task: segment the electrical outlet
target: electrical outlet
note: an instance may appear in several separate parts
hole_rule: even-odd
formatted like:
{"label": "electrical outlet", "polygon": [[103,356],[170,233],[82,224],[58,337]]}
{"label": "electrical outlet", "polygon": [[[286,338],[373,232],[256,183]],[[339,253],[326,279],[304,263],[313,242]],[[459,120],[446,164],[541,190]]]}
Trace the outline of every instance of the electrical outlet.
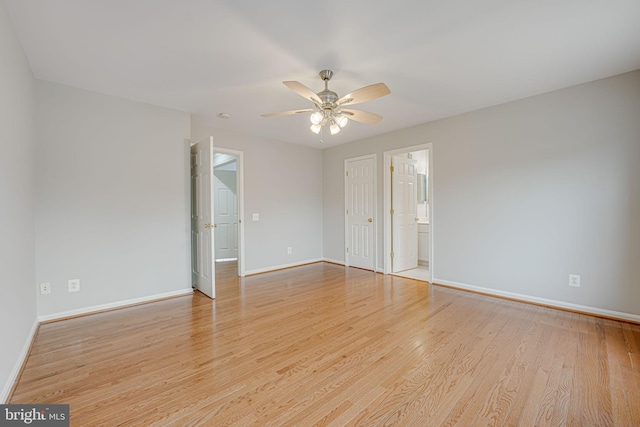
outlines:
{"label": "electrical outlet", "polygon": [[72,279],[68,281],[68,292],[76,292],[80,291],[80,280],[78,279]]}
{"label": "electrical outlet", "polygon": [[569,274],[569,286],[574,287],[580,287],[580,275]]}
{"label": "electrical outlet", "polygon": [[292,247],[287,247],[287,254],[291,255],[292,253]]}
{"label": "electrical outlet", "polygon": [[51,292],[51,286],[49,282],[44,282],[40,284],[40,294],[50,294]]}
{"label": "electrical outlet", "polygon": [[259,213],[253,213],[252,216],[252,220],[255,221],[259,221]]}

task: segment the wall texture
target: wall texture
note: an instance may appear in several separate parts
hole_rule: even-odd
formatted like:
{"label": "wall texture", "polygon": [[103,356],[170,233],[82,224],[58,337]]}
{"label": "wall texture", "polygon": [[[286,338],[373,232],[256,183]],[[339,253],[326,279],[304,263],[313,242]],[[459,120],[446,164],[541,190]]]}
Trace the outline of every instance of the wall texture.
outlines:
{"label": "wall texture", "polygon": [[13,30],[3,4],[0,4],[0,93],[0,171],[0,293],[0,335],[2,342],[0,353],[0,403],[4,403],[7,397],[36,324],[36,303],[34,229],[34,169],[33,165],[35,102],[34,80],[27,61]]}
{"label": "wall texture", "polygon": [[[43,316],[191,289],[189,252],[188,163],[189,114],[46,82],[38,81],[36,86],[37,104],[37,139],[36,274],[37,282],[51,282],[52,294],[39,296],[39,314]],[[67,292],[68,279],[80,279],[81,291],[74,293]]]}
{"label": "wall texture", "polygon": [[[433,255],[434,281],[473,286],[636,315],[640,313],[640,168],[640,70],[621,75],[481,110],[341,146],[324,150],[324,256],[344,261],[343,188],[343,160],[347,158],[371,153],[378,153],[378,213],[382,219],[382,160],[384,151],[431,142],[433,146],[434,217],[433,222],[434,251]],[[568,274],[581,274],[582,286],[577,288],[568,287]],[[383,239],[378,239],[378,266],[382,267]],[[382,221],[378,222],[378,231],[382,237]]]}
{"label": "wall texture", "polygon": [[[247,273],[298,263],[322,259],[322,154],[320,150],[227,131],[193,121],[191,133],[193,142],[198,142],[210,136],[214,136],[214,146],[244,152],[245,248],[245,269]],[[252,221],[252,213],[257,213],[261,216],[258,222]],[[292,246],[292,254],[288,256],[287,251],[288,246]]]}

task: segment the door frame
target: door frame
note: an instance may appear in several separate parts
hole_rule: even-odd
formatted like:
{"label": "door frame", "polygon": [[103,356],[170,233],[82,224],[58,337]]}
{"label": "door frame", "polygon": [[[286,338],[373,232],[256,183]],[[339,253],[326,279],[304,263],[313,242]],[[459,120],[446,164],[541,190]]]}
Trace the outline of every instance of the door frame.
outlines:
{"label": "door frame", "polygon": [[429,150],[429,178],[428,183],[429,207],[429,283],[433,283],[434,271],[435,267],[433,245],[434,237],[433,233],[434,227],[434,203],[433,190],[434,186],[433,171],[433,143],[425,143],[419,145],[411,146],[384,152],[383,165],[383,178],[384,206],[383,210],[384,234],[384,258],[383,274],[390,274],[392,270],[391,247],[391,240],[392,234],[391,225],[392,221],[391,214],[391,174],[390,170],[393,156],[415,151]]}
{"label": "door frame", "polygon": [[237,275],[241,277],[245,277],[245,263],[244,220],[244,163],[243,152],[237,150],[229,149],[214,145],[213,149],[213,153],[219,153],[228,154],[236,157],[237,161],[236,181],[237,189],[238,217],[238,252]]}
{"label": "door frame", "polygon": [[344,205],[343,209],[344,213],[344,242],[345,266],[350,266],[349,261],[349,253],[347,249],[350,239],[347,210],[349,197],[348,184],[346,177],[349,162],[369,159],[373,159],[373,169],[372,173],[373,177],[373,217],[374,229],[373,238],[370,244],[371,246],[371,251],[374,262],[373,271],[378,271],[377,246],[378,233],[377,218],[377,154],[371,154],[345,159],[343,168],[344,190]]}

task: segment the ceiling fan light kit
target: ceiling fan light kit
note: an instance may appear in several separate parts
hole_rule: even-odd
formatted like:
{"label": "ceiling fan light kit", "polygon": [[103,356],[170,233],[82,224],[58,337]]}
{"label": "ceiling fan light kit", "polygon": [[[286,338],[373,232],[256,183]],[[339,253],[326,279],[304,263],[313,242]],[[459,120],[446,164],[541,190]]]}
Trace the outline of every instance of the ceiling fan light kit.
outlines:
{"label": "ceiling fan light kit", "polygon": [[310,130],[315,134],[319,134],[319,133],[322,128],[322,127],[319,123],[317,124],[313,124],[310,126]]}
{"label": "ceiling fan light kit", "polygon": [[323,120],[324,119],[322,114],[318,111],[314,111],[310,116],[310,120],[312,124],[316,125],[320,124]]}
{"label": "ceiling fan light kit", "polygon": [[331,135],[334,135],[340,132],[341,129],[340,128],[333,120],[330,125],[330,131]]}
{"label": "ceiling fan light kit", "polygon": [[311,113],[309,117],[311,122],[310,131],[318,135],[324,126],[328,124],[331,135],[339,133],[347,124],[349,119],[366,124],[376,124],[383,118],[376,114],[358,110],[346,110],[341,107],[356,104],[373,100],[389,94],[390,90],[383,82],[361,88],[346,95],[341,98],[333,91],[329,89],[328,84],[334,73],[330,70],[323,70],[318,74],[325,84],[324,90],[316,94],[311,89],[296,81],[286,81],[282,83],[298,94],[314,103],[314,108],[299,110],[294,110],[276,113],[263,114],[262,117],[274,117],[307,113]]}

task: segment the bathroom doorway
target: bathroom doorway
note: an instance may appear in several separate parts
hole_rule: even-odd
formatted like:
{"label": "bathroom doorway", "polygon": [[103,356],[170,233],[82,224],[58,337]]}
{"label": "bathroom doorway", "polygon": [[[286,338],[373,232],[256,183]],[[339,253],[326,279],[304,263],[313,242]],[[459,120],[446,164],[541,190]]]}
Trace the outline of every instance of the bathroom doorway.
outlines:
{"label": "bathroom doorway", "polygon": [[431,178],[432,172],[432,148],[431,143],[384,152],[385,180],[384,184],[385,224],[385,246],[384,273],[398,275],[428,282],[432,282],[433,272],[432,230],[433,224],[432,205],[433,183]]}

